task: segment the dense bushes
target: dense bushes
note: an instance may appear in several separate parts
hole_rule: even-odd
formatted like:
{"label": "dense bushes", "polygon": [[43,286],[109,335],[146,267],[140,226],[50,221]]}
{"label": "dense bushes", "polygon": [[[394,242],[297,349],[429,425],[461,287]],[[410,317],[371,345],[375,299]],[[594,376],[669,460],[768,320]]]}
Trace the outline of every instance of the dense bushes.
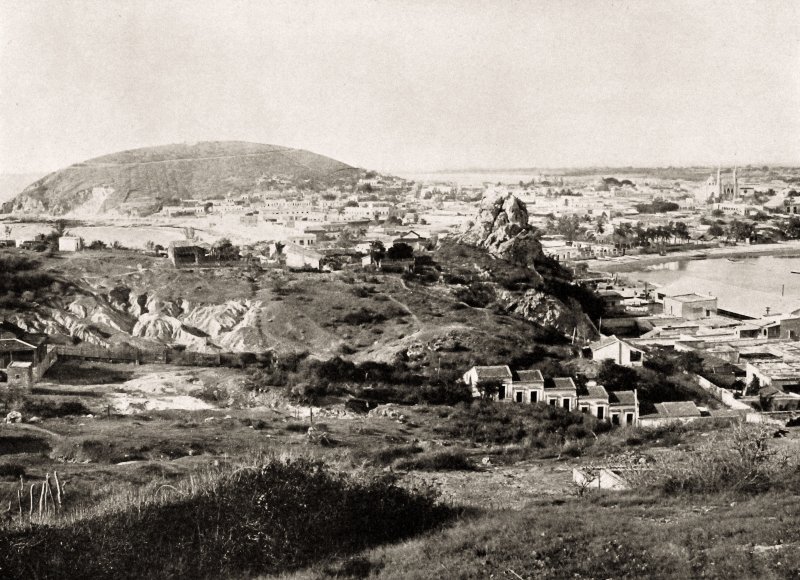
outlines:
{"label": "dense bushes", "polygon": [[28,399],[22,405],[21,412],[27,416],[37,416],[41,418],[53,418],[74,415],[86,415],[92,413],[84,404],[79,401],[69,401],[55,402],[43,399]]}
{"label": "dense bushes", "polygon": [[450,515],[449,509],[437,504],[433,495],[409,492],[382,478],[350,477],[325,470],[320,465],[304,461],[285,463],[274,461],[261,467],[241,469],[195,491],[188,487],[184,494],[167,500],[145,502],[114,512],[78,520],[61,528],[45,526],[18,531],[5,531],[0,537],[0,550],[4,555],[0,570],[5,577],[63,578],[79,571],[83,578],[201,578],[242,577],[293,570],[336,555],[350,554],[368,546],[409,537],[444,522]]}
{"label": "dense bushes", "polygon": [[505,444],[512,443],[523,443],[530,447],[543,449],[563,444],[568,439],[581,439],[610,430],[611,425],[586,414],[572,413],[560,408],[547,405],[515,405],[476,401],[471,404],[457,407],[437,430],[448,437],[466,439],[479,443]]}
{"label": "dense bushes", "polygon": [[783,457],[770,447],[773,429],[760,425],[756,426],[739,424],[726,434],[717,433],[704,445],[667,464],[654,474],[655,484],[669,494],[688,493],[702,493],[700,494],[731,492],[744,493],[758,493],[781,487],[792,489],[798,484],[800,473],[798,466],[789,464],[788,457]]}

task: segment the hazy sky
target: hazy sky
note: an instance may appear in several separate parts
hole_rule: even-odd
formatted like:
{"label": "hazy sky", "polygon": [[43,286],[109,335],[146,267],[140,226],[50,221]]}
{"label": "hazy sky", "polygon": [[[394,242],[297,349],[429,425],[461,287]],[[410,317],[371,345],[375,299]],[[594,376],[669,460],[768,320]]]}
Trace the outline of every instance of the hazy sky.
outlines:
{"label": "hazy sky", "polygon": [[300,147],[364,167],[389,170],[489,167],[795,162],[800,164],[800,1],[624,1],[301,1],[72,1],[0,0],[0,172],[52,170],[98,155],[142,146],[203,140],[242,140]]}

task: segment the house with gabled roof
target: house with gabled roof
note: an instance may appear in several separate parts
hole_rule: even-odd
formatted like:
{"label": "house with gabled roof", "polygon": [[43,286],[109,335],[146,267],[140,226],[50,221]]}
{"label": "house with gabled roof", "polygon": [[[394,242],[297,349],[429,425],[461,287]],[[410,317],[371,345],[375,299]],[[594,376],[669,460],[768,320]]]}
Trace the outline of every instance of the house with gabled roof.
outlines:
{"label": "house with gabled roof", "polygon": [[605,388],[601,385],[592,382],[587,384],[585,394],[578,395],[578,406],[580,411],[591,415],[600,420],[607,420],[609,416],[609,395]]}
{"label": "house with gabled roof", "polygon": [[612,424],[617,425],[629,426],[636,425],[639,421],[639,407],[638,398],[636,390],[630,391],[613,391],[609,392],[609,417]]}
{"label": "house with gabled roof", "polygon": [[577,387],[571,377],[559,377],[545,382],[545,400],[549,405],[559,407],[571,411],[577,409]]}
{"label": "house with gabled roof", "polygon": [[47,351],[47,336],[28,333],[17,326],[3,320],[0,324],[0,379],[10,387],[30,388],[55,360],[55,354]]}
{"label": "house with gabled roof", "polygon": [[473,397],[479,397],[483,395],[482,384],[493,382],[497,382],[501,385],[499,391],[492,397],[496,400],[505,400],[507,395],[510,395],[510,388],[513,378],[510,368],[506,365],[499,365],[495,366],[474,366],[467,371],[462,377],[463,381],[471,388]]}
{"label": "house with gabled roof", "polygon": [[644,358],[644,352],[614,335],[609,336],[604,336],[599,340],[590,344],[588,348],[591,352],[592,360],[613,360],[617,365],[628,366],[641,366]]}
{"label": "house with gabled roof", "polygon": [[529,403],[536,403],[544,400],[545,386],[545,380],[540,370],[521,370],[512,372],[512,382],[511,387],[510,400],[520,403],[524,402]]}

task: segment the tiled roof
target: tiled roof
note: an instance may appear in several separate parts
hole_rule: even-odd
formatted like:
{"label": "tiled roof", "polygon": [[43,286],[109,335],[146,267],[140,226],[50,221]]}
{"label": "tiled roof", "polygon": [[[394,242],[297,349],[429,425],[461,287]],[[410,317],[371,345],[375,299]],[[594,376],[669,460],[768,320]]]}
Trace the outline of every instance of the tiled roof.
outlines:
{"label": "tiled roof", "polygon": [[576,387],[572,378],[568,377],[564,377],[560,378],[553,378],[553,389],[560,390],[575,390]]}
{"label": "tiled roof", "polygon": [[543,382],[544,380],[542,373],[538,370],[521,370],[515,372],[515,380],[522,382]]}
{"label": "tiled roof", "polygon": [[581,398],[584,399],[597,399],[608,400],[609,396],[605,388],[601,385],[593,385],[589,386],[587,385],[586,389],[588,393]]}
{"label": "tiled roof", "polygon": [[507,365],[501,365],[499,366],[476,366],[475,369],[478,379],[481,380],[508,379],[513,378],[510,369]]}
{"label": "tiled roof", "polygon": [[654,405],[659,415],[674,417],[699,417],[701,414],[694,402],[690,401],[683,401],[681,402],[671,402],[657,403]]}
{"label": "tiled roof", "polygon": [[597,350],[618,342],[620,340],[616,336],[612,335],[613,336],[604,337],[597,341],[590,344],[589,347],[593,350]]}
{"label": "tiled roof", "polygon": [[621,405],[632,406],[636,405],[636,395],[634,391],[613,391],[609,393],[609,403],[613,405]]}

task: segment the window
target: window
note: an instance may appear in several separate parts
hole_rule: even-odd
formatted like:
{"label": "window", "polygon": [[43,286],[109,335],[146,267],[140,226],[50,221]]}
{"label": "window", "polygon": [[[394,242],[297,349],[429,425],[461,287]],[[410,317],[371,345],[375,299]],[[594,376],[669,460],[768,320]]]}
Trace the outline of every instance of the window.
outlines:
{"label": "window", "polygon": [[530,402],[533,403],[537,402],[538,400],[538,393],[535,391],[531,391],[530,394]]}
{"label": "window", "polygon": [[523,395],[524,395],[522,391],[519,391],[515,393],[515,401],[520,403],[523,402]]}
{"label": "window", "polygon": [[604,407],[600,406],[597,409],[597,418],[600,420],[604,419],[604,414],[605,410]]}
{"label": "window", "polygon": [[619,425],[620,423],[620,418],[618,413],[615,413],[611,415],[613,425]]}
{"label": "window", "polygon": [[634,414],[632,413],[627,413],[626,416],[626,424],[633,424],[634,420]]}
{"label": "window", "polygon": [[587,406],[581,406],[580,410],[582,411],[580,412],[585,414],[589,412],[589,407]]}

